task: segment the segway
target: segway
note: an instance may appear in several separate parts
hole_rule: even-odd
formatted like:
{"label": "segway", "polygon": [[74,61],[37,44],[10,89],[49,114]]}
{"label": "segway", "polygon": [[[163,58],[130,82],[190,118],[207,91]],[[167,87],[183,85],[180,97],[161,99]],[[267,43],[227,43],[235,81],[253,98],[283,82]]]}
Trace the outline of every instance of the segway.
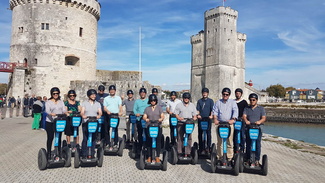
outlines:
{"label": "segway", "polygon": [[111,140],[109,144],[106,145],[110,146],[108,148],[104,150],[105,155],[115,155],[122,156],[123,154],[123,150],[125,147],[125,143],[124,139],[126,139],[125,134],[124,134],[122,139],[119,140],[118,145],[115,145],[114,138],[115,140],[115,132],[116,128],[118,128],[119,123],[119,119],[118,114],[112,114],[110,118],[111,136]]}
{"label": "segway", "polygon": [[[191,148],[191,152],[190,156],[186,156],[185,151],[186,146],[187,148],[188,142],[188,137],[193,131],[195,126],[194,123],[193,119],[185,119],[185,123],[184,128],[185,128],[185,132],[182,150],[183,153],[179,154],[181,155],[178,155],[177,150],[177,143],[181,143],[180,142],[176,142],[174,146],[171,149],[171,164],[175,165],[177,163],[182,163],[182,164],[186,163],[197,164],[198,160],[198,155],[197,151],[198,147],[198,144],[195,142]],[[177,135],[179,135],[178,133]]]}
{"label": "segway", "polygon": [[[198,127],[202,130],[203,134],[202,132],[202,137],[200,137],[204,140],[202,141],[203,145],[203,150],[202,152],[198,151],[198,154],[200,158],[210,158],[211,152],[210,154],[212,147],[208,147],[207,140],[207,132],[209,125],[209,123],[211,123],[210,119],[208,117],[204,117],[206,118],[203,118],[201,122],[200,122],[198,126],[200,126]],[[208,149],[208,151],[206,151],[204,150]]]}
{"label": "segway", "polygon": [[94,132],[95,134],[98,128],[98,122],[97,118],[93,116],[94,117],[88,117],[88,119],[86,123],[88,132],[87,148],[87,154],[82,157],[80,155],[80,149],[77,149],[77,151],[75,151],[74,164],[74,166],[75,168],[79,168],[79,166],[95,166],[102,167],[103,161],[103,149],[102,147],[98,147],[97,149],[97,153],[94,154],[96,155],[93,155],[92,150],[92,139]]}
{"label": "segway", "polygon": [[45,170],[46,168],[63,167],[70,167],[71,165],[71,152],[69,147],[67,146],[63,146],[60,153],[59,148],[59,143],[60,145],[59,139],[66,126],[66,115],[64,114],[57,114],[57,118],[55,119],[54,120],[55,131],[54,146],[54,151],[50,152],[51,154],[49,159],[48,159],[46,150],[43,148],[40,149],[38,153],[38,166],[40,170]]}
{"label": "segway", "polygon": [[250,131],[248,133],[251,140],[251,157],[247,157],[251,159],[250,160],[249,163],[244,163],[244,171],[247,172],[256,172],[266,176],[268,172],[268,159],[266,154],[265,153],[262,157],[262,165],[260,166],[258,166],[255,164],[256,160],[255,154],[256,150],[256,141],[258,138],[261,132],[261,130],[259,126],[254,123],[253,123],[249,126],[248,130]]}
{"label": "segway", "polygon": [[218,127],[217,130],[217,134],[222,140],[223,154],[219,161],[216,160],[217,155],[215,150],[214,149],[211,155],[211,171],[212,173],[222,171],[231,172],[234,174],[232,175],[238,176],[239,174],[239,156],[238,154],[234,154],[234,156],[232,160],[230,161],[227,160],[227,140],[229,137],[231,132],[230,130],[230,126],[228,122],[220,122]]}
{"label": "segway", "polygon": [[[149,157],[149,153],[147,148],[143,148],[140,154],[139,164],[139,168],[140,170],[144,170],[145,168],[156,169],[161,169],[164,171],[168,170],[167,169],[167,165],[168,155],[167,151],[164,151],[163,154],[163,160],[160,162],[151,161],[153,162],[147,162],[147,158]],[[154,160],[159,154],[158,155],[156,149],[156,145],[159,129],[159,125],[158,121],[151,121],[151,122],[148,127],[149,129],[149,135],[152,141],[151,150],[151,159]]]}
{"label": "segway", "polygon": [[96,148],[101,147],[103,147],[103,143],[101,135],[102,131],[101,133],[102,129],[102,124],[103,124],[105,120],[104,115],[102,115],[101,118],[98,119],[98,130],[96,140]]}
{"label": "segway", "polygon": [[166,137],[165,147],[166,147],[165,149],[169,151],[170,151],[172,146],[175,146],[177,139],[177,124],[178,122],[176,117],[174,116],[176,115],[172,115],[170,119],[171,124],[170,129],[172,132],[173,130],[173,136],[175,137],[172,137],[176,140],[174,140],[174,144],[172,144],[172,143],[169,136]]}
{"label": "segway", "polygon": [[143,146],[141,148],[139,142],[140,141],[135,141],[133,144],[131,154],[131,158],[136,159],[134,158],[139,157],[141,152],[142,148],[144,148],[146,143],[146,137],[145,133],[146,127],[146,121],[142,119],[142,115],[140,121],[141,124],[142,130],[142,136],[137,138],[142,138],[143,142]]}
{"label": "segway", "polygon": [[75,141],[71,142],[71,154],[73,158],[75,154],[76,149],[80,149],[80,146],[76,144],[76,139],[78,135],[79,125],[80,127],[82,119],[80,113],[81,112],[73,112],[71,117],[72,123],[72,125],[74,129],[73,134],[74,140]]}
{"label": "segway", "polygon": [[242,173],[244,168],[244,164],[243,166],[244,160],[244,149],[242,148],[240,148],[241,140],[242,130],[243,126],[243,122],[241,121],[236,121],[234,125],[234,136],[236,137],[234,141],[235,150],[234,153],[239,155],[239,172]]}
{"label": "segway", "polygon": [[128,143],[126,143],[126,147],[129,149],[132,149],[134,145],[135,140],[136,141],[135,137],[134,133],[135,134],[136,118],[137,117],[133,114],[131,114],[129,115],[129,119],[131,126],[131,139],[128,139],[131,141]]}

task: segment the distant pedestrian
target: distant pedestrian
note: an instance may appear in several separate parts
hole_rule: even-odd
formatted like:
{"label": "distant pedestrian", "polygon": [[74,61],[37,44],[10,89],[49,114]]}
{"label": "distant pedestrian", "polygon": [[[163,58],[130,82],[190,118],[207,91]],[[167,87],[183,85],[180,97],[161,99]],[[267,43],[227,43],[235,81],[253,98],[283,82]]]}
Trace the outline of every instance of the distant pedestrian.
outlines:
{"label": "distant pedestrian", "polygon": [[34,117],[33,108],[33,106],[34,102],[38,99],[36,99],[34,94],[33,94],[29,101],[29,108],[31,111],[31,116]]}
{"label": "distant pedestrian", "polygon": [[41,127],[44,131],[46,128],[46,118],[47,114],[46,111],[45,104],[47,101],[47,97],[45,96],[43,96],[43,101],[42,99],[43,106],[41,114]]}
{"label": "distant pedestrian", "polygon": [[18,117],[20,113],[21,103],[21,99],[19,95],[17,99],[17,103],[16,116]]}
{"label": "distant pedestrian", "polygon": [[9,110],[10,117],[11,119],[13,115],[13,111],[16,105],[16,100],[13,96],[11,97],[9,103],[10,101],[10,105],[7,107],[11,108]]}
{"label": "distant pedestrian", "polygon": [[42,109],[43,107],[43,103],[41,101],[42,99],[39,95],[37,98],[37,102],[36,100],[33,105],[34,116],[34,120],[32,126],[33,131],[34,129],[38,130],[39,128],[39,124],[41,116]]}
{"label": "distant pedestrian", "polygon": [[23,99],[23,115],[24,117],[28,117],[29,113],[29,101],[28,94],[25,94],[24,98]]}

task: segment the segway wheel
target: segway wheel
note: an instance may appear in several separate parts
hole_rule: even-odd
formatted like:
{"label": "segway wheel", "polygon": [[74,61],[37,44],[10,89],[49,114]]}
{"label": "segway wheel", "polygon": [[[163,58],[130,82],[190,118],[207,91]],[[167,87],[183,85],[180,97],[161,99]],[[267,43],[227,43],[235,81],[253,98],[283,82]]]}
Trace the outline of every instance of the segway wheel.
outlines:
{"label": "segway wheel", "polygon": [[242,173],[244,169],[244,154],[242,153],[239,154],[240,156],[239,162],[240,160],[239,165],[239,172]]}
{"label": "segway wheel", "polygon": [[69,147],[67,146],[66,146],[62,149],[62,153],[64,160],[65,158],[65,165],[63,166],[67,167],[70,167],[71,165],[71,151]]}
{"label": "segway wheel", "polygon": [[211,154],[211,173],[215,173],[216,171],[216,153],[214,152],[212,153]]}
{"label": "segway wheel", "polygon": [[170,149],[170,138],[171,137],[167,136],[165,142],[165,150],[169,151]]}
{"label": "segway wheel", "polygon": [[130,153],[131,158],[134,159],[136,158],[136,151],[137,145],[134,141],[131,152]]}
{"label": "segway wheel", "polygon": [[163,154],[163,159],[162,170],[165,171],[167,170],[168,158],[168,151],[164,151]]}
{"label": "segway wheel", "polygon": [[268,173],[268,160],[267,155],[263,155],[262,160],[262,175],[266,176]]}
{"label": "segway wheel", "polygon": [[126,148],[126,143],[125,145],[126,141],[126,135],[125,134],[123,135],[124,147],[122,148]]}
{"label": "segway wheel", "polygon": [[178,159],[177,155],[177,151],[175,147],[172,147],[171,150],[171,164],[174,165],[177,163]]}
{"label": "segway wheel", "polygon": [[120,139],[119,145],[119,149],[117,154],[119,155],[117,156],[123,156],[123,150],[125,146],[125,142],[123,138],[121,141]]}
{"label": "segway wheel", "polygon": [[164,149],[165,147],[165,138],[163,134],[162,133],[161,140],[161,149]]}
{"label": "segway wheel", "polygon": [[237,152],[237,155],[236,153],[234,159],[233,174],[236,176],[240,175],[239,174],[239,166],[240,160],[240,156]]}
{"label": "segway wheel", "polygon": [[74,168],[79,168],[80,164],[80,150],[77,148],[75,152],[74,161]]}
{"label": "segway wheel", "polygon": [[216,146],[214,142],[211,147],[211,155],[213,153],[217,153],[216,150]]}
{"label": "segway wheel", "polygon": [[198,147],[198,143],[196,142],[194,142],[193,146],[197,151]]}
{"label": "segway wheel", "polygon": [[97,165],[98,167],[102,167],[103,164],[104,152],[102,147],[99,147],[97,151],[97,156],[98,160]]}
{"label": "segway wheel", "polygon": [[139,168],[140,170],[144,170],[145,166],[145,162],[143,149],[140,154],[139,163]]}
{"label": "segway wheel", "polygon": [[65,140],[63,140],[62,144],[62,148],[67,146],[67,141]]}
{"label": "segway wheel", "polygon": [[191,164],[194,165],[198,163],[198,151],[196,146],[193,146],[192,149],[192,153],[191,151],[192,157],[192,159]]}
{"label": "segway wheel", "polygon": [[40,170],[45,170],[47,167],[47,154],[45,149],[43,148],[41,148],[38,153],[38,166]]}

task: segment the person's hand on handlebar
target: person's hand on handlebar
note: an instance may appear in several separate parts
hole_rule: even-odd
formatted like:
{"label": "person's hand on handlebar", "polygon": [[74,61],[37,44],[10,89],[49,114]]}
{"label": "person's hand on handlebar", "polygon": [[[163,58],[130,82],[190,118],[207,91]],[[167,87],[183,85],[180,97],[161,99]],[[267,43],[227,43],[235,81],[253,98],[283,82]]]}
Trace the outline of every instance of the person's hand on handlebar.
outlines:
{"label": "person's hand on handlebar", "polygon": [[136,114],[137,118],[138,117],[142,115],[139,113]]}
{"label": "person's hand on handlebar", "polygon": [[218,125],[219,123],[218,119],[216,117],[214,120],[215,125]]}
{"label": "person's hand on handlebar", "polygon": [[250,125],[251,124],[250,121],[246,121],[246,125]]}
{"label": "person's hand on handlebar", "polygon": [[228,123],[231,125],[235,123],[235,120],[233,119],[229,120],[228,119]]}
{"label": "person's hand on handlebar", "polygon": [[148,123],[151,121],[147,118],[145,121]]}
{"label": "person's hand on handlebar", "polygon": [[99,115],[97,115],[96,118],[99,119],[102,117]]}

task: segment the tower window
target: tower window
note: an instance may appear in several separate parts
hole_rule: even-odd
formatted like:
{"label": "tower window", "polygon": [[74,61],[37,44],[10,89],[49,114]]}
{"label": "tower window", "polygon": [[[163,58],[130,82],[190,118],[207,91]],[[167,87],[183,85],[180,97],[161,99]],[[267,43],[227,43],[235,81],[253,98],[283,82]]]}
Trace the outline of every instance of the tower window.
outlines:
{"label": "tower window", "polygon": [[41,30],[49,30],[49,23],[41,23]]}
{"label": "tower window", "polygon": [[218,32],[217,28],[216,27],[215,32]]}
{"label": "tower window", "polygon": [[83,28],[81,26],[79,29],[79,37],[82,37],[83,33]]}
{"label": "tower window", "polygon": [[23,27],[19,27],[18,31],[19,33],[23,33],[24,32]]}
{"label": "tower window", "polygon": [[69,17],[65,17],[65,20],[69,19],[67,18]]}
{"label": "tower window", "polygon": [[79,57],[73,56],[66,56],[65,59],[65,65],[69,65],[73,66],[77,65],[78,61],[80,60]]}
{"label": "tower window", "polygon": [[226,32],[226,28],[224,28],[224,32]]}
{"label": "tower window", "polygon": [[229,18],[228,21],[229,23]]}

